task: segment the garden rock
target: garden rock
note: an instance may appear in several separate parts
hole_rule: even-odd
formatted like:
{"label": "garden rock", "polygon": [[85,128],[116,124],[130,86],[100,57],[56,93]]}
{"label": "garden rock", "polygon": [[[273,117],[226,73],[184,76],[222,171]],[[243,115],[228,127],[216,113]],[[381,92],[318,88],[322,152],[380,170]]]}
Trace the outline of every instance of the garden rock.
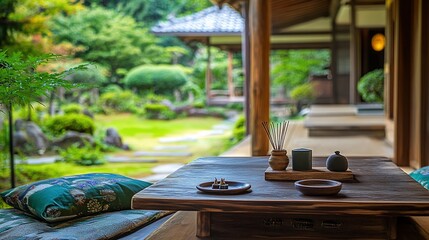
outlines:
{"label": "garden rock", "polygon": [[32,153],[36,152],[39,154],[43,154],[46,150],[48,148],[49,142],[48,140],[38,125],[30,121],[25,121],[20,119],[15,122],[15,127],[16,131],[14,133],[14,145],[17,149],[17,151],[28,153]]}
{"label": "garden rock", "polygon": [[39,154],[43,154],[46,150],[48,148],[49,142],[47,138],[42,131],[40,127],[33,122],[27,122],[25,126],[27,136],[30,143],[35,146]]}
{"label": "garden rock", "polygon": [[122,148],[127,147],[128,149],[128,146],[127,146],[122,143],[122,139],[116,129],[112,128],[108,128],[106,131],[106,136],[104,140],[104,142],[108,145],[110,145],[118,148]]}
{"label": "garden rock", "polygon": [[91,118],[92,119],[94,119],[94,116],[89,110],[85,109],[83,110],[83,114]]}
{"label": "garden rock", "polygon": [[24,151],[28,148],[29,144],[28,140],[27,139],[26,135],[24,131],[18,130],[20,131],[15,131],[13,134],[13,146],[15,147],[15,151],[19,152],[23,152]]}
{"label": "garden rock", "polygon": [[77,144],[81,147],[86,145],[87,144],[94,146],[94,140],[92,136],[88,134],[71,131],[69,131],[61,138],[56,140],[52,143],[51,147],[56,147],[60,148],[65,149],[73,145],[73,144]]}

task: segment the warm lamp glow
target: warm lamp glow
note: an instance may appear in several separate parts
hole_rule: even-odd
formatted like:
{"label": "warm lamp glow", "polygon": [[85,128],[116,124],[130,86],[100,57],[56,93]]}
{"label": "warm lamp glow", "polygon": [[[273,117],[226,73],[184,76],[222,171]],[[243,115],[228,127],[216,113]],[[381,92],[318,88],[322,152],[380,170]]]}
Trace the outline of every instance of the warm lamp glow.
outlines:
{"label": "warm lamp glow", "polygon": [[378,33],[373,36],[371,40],[371,44],[372,48],[376,51],[382,51],[385,47],[385,38],[383,34]]}

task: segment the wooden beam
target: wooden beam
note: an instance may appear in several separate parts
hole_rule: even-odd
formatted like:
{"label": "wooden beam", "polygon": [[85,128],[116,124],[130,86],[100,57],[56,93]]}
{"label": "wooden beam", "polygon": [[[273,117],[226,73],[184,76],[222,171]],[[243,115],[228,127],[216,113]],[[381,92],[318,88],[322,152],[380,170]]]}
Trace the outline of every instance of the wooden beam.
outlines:
{"label": "wooden beam", "polygon": [[349,97],[349,102],[350,104],[354,104],[356,103],[357,95],[356,89],[357,81],[358,61],[357,50],[358,39],[356,25],[356,13],[355,0],[351,0],[350,3],[351,8],[350,25],[350,74]]}
{"label": "wooden beam", "polygon": [[230,51],[228,51],[228,67],[227,72],[228,90],[228,94],[230,98],[235,96],[234,91],[233,74],[233,53]]}
{"label": "wooden beam", "polygon": [[429,29],[427,26],[429,26],[429,1],[425,0],[421,0],[421,5],[420,9],[422,18],[421,26],[426,26],[422,28],[421,37],[421,50],[422,54],[421,73],[421,78],[422,84],[421,91],[422,101],[422,112],[421,116],[422,120],[421,125],[422,123],[422,142],[421,165],[425,166],[429,165],[429,102],[429,81],[428,83],[429,75],[428,71],[429,67],[429,47],[427,43],[429,42]]}
{"label": "wooden beam", "polygon": [[394,67],[395,71],[394,76],[394,129],[394,160],[398,166],[409,166],[410,148],[410,125],[411,89],[410,76],[412,60],[410,52],[411,36],[412,32],[411,23],[411,6],[407,1],[401,0],[399,1],[394,1],[395,7],[395,37],[394,41],[395,45]]}
{"label": "wooden beam", "polygon": [[206,86],[206,91],[207,105],[211,104],[210,103],[211,93],[211,84],[212,80],[211,65],[211,52],[210,39],[211,38],[207,37],[207,58],[206,81],[205,88]]}
{"label": "wooden beam", "polygon": [[392,4],[392,1],[386,1],[386,23],[385,34],[386,38],[385,59],[385,67],[384,72],[385,70],[384,93],[384,107],[386,116],[389,120],[393,120],[394,106],[394,98],[393,100],[394,92],[394,56],[394,23],[393,19],[394,13],[394,4]]}
{"label": "wooden beam", "polygon": [[241,46],[242,52],[242,60],[244,79],[244,106],[246,130],[246,135],[250,135],[250,60],[250,43],[249,20],[249,5],[248,0],[244,0],[242,3],[242,15],[244,19],[244,28],[242,34],[242,42]]}
{"label": "wooden beam", "polygon": [[251,108],[250,127],[252,139],[252,156],[260,156],[267,155],[269,149],[267,136],[265,135],[261,122],[269,120],[269,109],[270,85],[269,66],[270,46],[271,24],[270,26],[271,16],[271,0],[250,0],[249,3],[250,34],[251,54],[250,53],[251,63],[250,90],[250,104]]}

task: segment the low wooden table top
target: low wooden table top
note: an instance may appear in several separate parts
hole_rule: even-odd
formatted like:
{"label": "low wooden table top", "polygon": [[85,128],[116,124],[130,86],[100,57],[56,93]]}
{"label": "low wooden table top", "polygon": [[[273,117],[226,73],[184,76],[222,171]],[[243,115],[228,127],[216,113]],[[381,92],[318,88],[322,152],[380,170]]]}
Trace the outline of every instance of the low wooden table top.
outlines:
{"label": "low wooden table top", "polygon": [[[224,157],[211,157],[198,159],[183,167],[163,180],[136,194],[132,200],[132,208],[138,209],[180,210],[191,211],[224,212],[278,212],[294,214],[323,214],[340,215],[344,214],[390,216],[411,215],[429,215],[429,192],[411,178],[387,158],[377,157],[349,157],[349,168],[354,173],[356,181],[343,183],[343,187],[340,193],[334,196],[304,196],[294,188],[294,182],[278,181],[265,181],[264,172],[268,166],[268,157],[242,157],[238,158]],[[217,195],[205,194],[198,191],[195,186],[203,182],[212,181],[215,177],[233,181],[245,182],[252,185],[252,192],[238,195]],[[323,166],[326,158],[313,158],[313,166]]]}

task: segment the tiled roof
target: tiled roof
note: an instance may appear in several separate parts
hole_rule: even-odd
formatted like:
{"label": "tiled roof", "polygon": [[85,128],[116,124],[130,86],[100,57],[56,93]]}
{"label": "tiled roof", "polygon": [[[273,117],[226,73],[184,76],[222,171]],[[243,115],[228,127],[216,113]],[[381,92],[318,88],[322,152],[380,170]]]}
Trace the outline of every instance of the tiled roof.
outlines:
{"label": "tiled roof", "polygon": [[183,35],[198,35],[202,36],[219,35],[239,35],[243,29],[244,23],[243,17],[236,11],[227,5],[225,5],[221,8],[214,6],[193,14],[185,17],[175,18],[169,20],[158,24],[151,29],[154,34],[169,34],[178,36]]}

